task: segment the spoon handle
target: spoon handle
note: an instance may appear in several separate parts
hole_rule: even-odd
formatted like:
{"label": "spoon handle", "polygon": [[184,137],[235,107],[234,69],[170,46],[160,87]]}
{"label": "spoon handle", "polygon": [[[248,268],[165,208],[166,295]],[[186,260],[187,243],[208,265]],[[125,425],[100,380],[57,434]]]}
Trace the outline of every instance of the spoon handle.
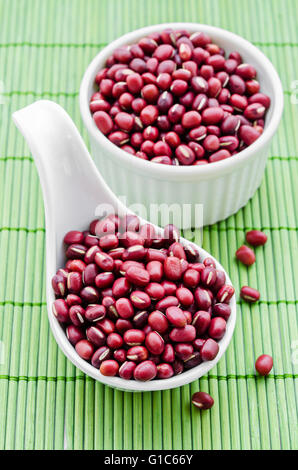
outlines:
{"label": "spoon handle", "polygon": [[[75,125],[67,113],[60,105],[48,100],[41,100],[13,113],[13,120],[25,138],[31,151],[37,167],[43,192],[46,211],[53,208],[67,218],[67,213],[75,210],[76,216],[76,223],[80,222],[80,207],[85,215],[91,207],[92,214],[83,217],[88,220],[94,216],[94,207],[99,204],[111,204],[114,208],[119,206],[119,201],[109,188],[98,171]],[[66,222],[65,226],[70,226]]]}
{"label": "spoon handle", "polygon": [[13,121],[25,138],[31,151],[38,170],[44,199],[47,235],[47,245],[51,244],[58,256],[57,262],[60,257],[61,241],[65,233],[72,228],[86,230],[91,220],[105,212],[116,211],[120,214],[125,214],[127,210],[112,192],[98,171],[75,125],[67,113],[60,105],[48,100],[41,100],[13,113]]}

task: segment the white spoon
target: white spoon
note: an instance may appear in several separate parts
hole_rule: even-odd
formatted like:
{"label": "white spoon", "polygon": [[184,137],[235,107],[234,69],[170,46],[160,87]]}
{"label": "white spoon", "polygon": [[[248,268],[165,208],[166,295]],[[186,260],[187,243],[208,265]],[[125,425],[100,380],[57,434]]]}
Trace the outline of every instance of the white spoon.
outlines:
{"label": "white spoon", "polygon": [[[129,212],[111,191],[99,173],[74,123],[62,107],[55,103],[47,100],[40,100],[14,113],[13,120],[27,141],[37,167],[43,192],[46,226],[46,286],[48,315],[51,328],[57,342],[64,353],[72,363],[85,373],[97,380],[118,389],[136,391],[148,391],[168,389],[184,385],[197,379],[205,374],[219,361],[229,344],[234,330],[236,318],[236,303],[234,294],[230,302],[231,315],[227,323],[227,329],[225,335],[219,342],[219,353],[213,361],[204,362],[193,368],[169,379],[144,382],[104,376],[95,368],[79,356],[68,340],[63,329],[52,313],[52,304],[55,298],[51,284],[51,280],[56,271],[65,264],[63,241],[65,233],[71,230],[86,230],[93,219],[99,215],[95,209],[99,207],[105,209],[109,207],[121,216]],[[196,245],[182,238],[181,243],[190,245],[200,250],[201,259],[212,256]],[[227,285],[232,283],[225,271]],[[222,266],[216,261],[218,269],[224,270]],[[162,230],[156,227],[158,233]]]}

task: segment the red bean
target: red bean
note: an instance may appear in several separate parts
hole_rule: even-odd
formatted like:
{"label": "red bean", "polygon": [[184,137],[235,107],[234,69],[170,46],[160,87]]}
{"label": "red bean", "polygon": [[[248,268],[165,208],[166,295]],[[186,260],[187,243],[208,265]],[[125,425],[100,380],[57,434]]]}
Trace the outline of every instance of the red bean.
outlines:
{"label": "red bean", "polygon": [[199,311],[194,314],[192,321],[192,325],[196,328],[198,336],[205,334],[209,327],[211,322],[211,315],[209,312],[205,311]]}
{"label": "red bean", "polygon": [[223,119],[224,115],[224,111],[219,107],[210,107],[205,109],[204,109],[202,113],[202,120],[204,124],[209,125],[218,124]]}
{"label": "red bean", "polygon": [[204,139],[203,144],[204,149],[209,152],[214,152],[219,149],[220,145],[220,143],[219,138],[214,135],[209,135]]}
{"label": "red bean", "polygon": [[140,114],[140,117],[143,124],[147,126],[151,125],[156,121],[158,114],[158,110],[156,106],[152,105],[149,105],[142,109],[142,110]]}
{"label": "red bean", "polygon": [[157,368],[153,361],[147,360],[137,365],[135,369],[134,370],[134,378],[139,381],[147,381],[151,380],[155,378],[157,374]]}
{"label": "red bean", "polygon": [[208,81],[208,96],[210,97],[214,97],[216,98],[219,94],[222,88],[222,84],[220,80],[219,79],[215,77],[211,77]]}
{"label": "red bean", "polygon": [[146,103],[156,103],[157,99],[159,95],[159,91],[157,87],[153,84],[148,84],[143,87],[141,93],[142,97],[148,102]]}
{"label": "red bean", "polygon": [[269,355],[264,354],[260,356],[257,358],[255,365],[256,370],[260,375],[265,376],[269,374],[273,366],[273,360],[271,356]]}
{"label": "red bean", "polygon": [[106,251],[114,249],[118,247],[119,243],[119,241],[116,235],[111,234],[107,234],[109,235],[102,236],[99,241],[99,245],[102,250]]}
{"label": "red bean", "polygon": [[108,360],[104,360],[101,364],[99,369],[102,375],[103,374],[105,376],[113,376],[117,375],[119,369],[119,365],[117,361],[110,359]]}
{"label": "red bean", "polygon": [[181,309],[176,306],[171,306],[166,309],[166,316],[169,321],[172,325],[176,327],[181,328],[185,327],[187,323],[187,321],[186,317]]}
{"label": "red bean", "polygon": [[[177,288],[176,284],[175,283],[170,281],[165,280],[163,281],[162,281],[161,285],[164,289],[165,293],[165,296],[174,296],[176,292]],[[175,299],[175,297],[172,298]]]}
{"label": "red bean", "polygon": [[222,303],[218,303],[213,306],[213,312],[214,316],[218,316],[223,318],[227,321],[230,316],[231,312],[231,307],[227,304]]}
{"label": "red bean", "polygon": [[140,268],[136,266],[131,266],[133,267],[128,268],[126,272],[125,273],[125,277],[127,278],[129,282],[135,285],[140,286],[142,287],[147,285],[148,284],[150,280],[150,276],[148,272],[144,269]]}
{"label": "red bean", "polygon": [[169,59],[173,55],[174,51],[174,48],[170,45],[164,44],[166,45],[161,45],[157,47],[154,51],[153,55],[157,60],[162,61]]}
{"label": "red bean", "polygon": [[188,111],[183,115],[181,123],[182,123],[183,127],[187,129],[191,128],[195,128],[199,126],[201,122],[202,119],[200,115],[197,111]]}
{"label": "red bean", "polygon": [[139,93],[142,88],[143,84],[143,80],[140,74],[138,73],[133,73],[128,75],[127,74],[126,80],[127,86],[130,92],[134,94],[135,94]]}
{"label": "red bean", "polygon": [[204,361],[208,361],[212,360],[217,356],[219,349],[218,343],[211,338],[210,338],[205,341],[205,342],[201,348],[200,352],[202,360]]}
{"label": "red bean", "polygon": [[206,410],[211,408],[213,406],[214,402],[213,398],[208,394],[205,392],[197,392],[192,395],[192,404],[196,407],[202,410]]}
{"label": "red bean", "polygon": [[[169,108],[168,113],[168,119],[170,123],[175,124],[179,123],[180,122],[185,111],[185,107],[182,105],[177,103],[175,104]],[[174,127],[173,130],[175,130]]]}
{"label": "red bean", "polygon": [[246,112],[246,108],[248,107],[248,102],[247,98],[243,95],[241,95],[234,93],[236,94],[231,95],[231,96],[229,100],[229,104],[237,111],[242,112],[244,109],[244,116]]}
{"label": "red bean", "polygon": [[192,342],[194,343],[192,343],[195,350],[200,351],[202,347],[206,341],[205,339],[201,338],[197,338]]}
{"label": "red bean", "polygon": [[106,308],[102,305],[89,305],[86,309],[85,313],[85,317],[88,322],[96,322],[102,320],[106,315]]}
{"label": "red bean", "polygon": [[128,359],[135,362],[140,362],[145,361],[148,357],[148,350],[143,346],[134,346],[130,348],[129,348],[127,352],[127,359]]}
{"label": "red bean", "polygon": [[226,331],[226,322],[224,318],[220,317],[214,317],[216,318],[212,318],[208,331],[209,336],[214,339],[219,340],[223,337]]}
{"label": "red bean", "polygon": [[190,288],[194,288],[197,287],[198,284],[200,279],[200,274],[195,270],[190,268],[189,270],[188,268],[184,274],[183,279],[184,286],[185,285]]}
{"label": "red bean", "polygon": [[200,287],[198,287],[195,291],[195,300],[197,305],[200,310],[203,310],[208,311],[212,304],[212,299],[210,291],[207,290]]}
{"label": "red bean", "polygon": [[124,342],[129,346],[136,346],[140,345],[144,342],[145,338],[145,334],[142,330],[136,329],[131,329],[129,330],[128,330],[124,333],[123,338]]}
{"label": "red bean", "polygon": [[129,380],[133,377],[134,371],[136,367],[136,365],[134,362],[130,361],[126,361],[120,366],[119,371],[119,376],[124,379]]}
{"label": "red bean", "polygon": [[78,244],[82,243],[84,239],[84,235],[82,232],[75,230],[71,231],[69,231],[64,237],[64,243],[68,244],[69,245],[74,244]]}
{"label": "red bean", "polygon": [[173,328],[171,332],[170,333],[170,339],[174,342],[190,342],[194,340],[196,336],[196,331],[194,326],[190,325],[187,325],[182,328]]}
{"label": "red bean", "polygon": [[175,242],[173,243],[172,243],[168,250],[168,256],[173,257],[179,258],[181,260],[186,260],[186,255],[183,247],[179,242]]}
{"label": "red bean", "polygon": [[87,251],[84,258],[85,264],[86,262],[89,266],[89,263],[93,263],[95,256],[96,253],[101,251],[99,247],[96,245],[92,246],[91,246]]}
{"label": "red bean", "polygon": [[180,259],[173,256],[166,259],[164,263],[164,273],[167,279],[172,281],[176,281],[180,279],[182,275],[182,267]]}
{"label": "red bean", "polygon": [[100,328],[107,335],[115,331],[115,324],[108,318],[104,318],[96,323],[96,326]]}
{"label": "red bean", "polygon": [[195,93],[200,94],[206,94],[208,89],[208,85],[207,81],[204,78],[196,76],[191,79],[191,86]]}
{"label": "red bean", "polygon": [[[260,104],[267,109],[270,107],[270,101],[271,103],[270,97],[262,93],[255,92],[249,97],[248,102],[250,104],[258,103]],[[247,82],[246,85],[247,87]]]}
{"label": "red bean", "polygon": [[255,68],[252,65],[244,63],[243,63],[237,66],[236,73],[237,74],[246,80],[250,80],[256,77],[256,72]]}
{"label": "red bean", "polygon": [[210,287],[214,285],[216,283],[217,275],[216,269],[210,266],[206,266],[202,271],[200,277],[201,279],[201,283],[206,287]]}
{"label": "red bean", "polygon": [[114,81],[110,79],[103,79],[101,82],[99,87],[101,94],[107,97],[111,97],[112,95],[112,91],[114,83]]}
{"label": "red bean", "polygon": [[103,289],[112,285],[114,281],[114,274],[110,272],[105,272],[98,274],[95,279],[95,283],[98,288]]}
{"label": "red bean", "polygon": [[71,306],[68,313],[69,313],[69,317],[72,323],[76,326],[80,326],[84,324],[85,322],[85,311],[81,305],[75,305]]}
{"label": "red bean", "polygon": [[103,346],[106,342],[106,336],[100,329],[95,326],[91,326],[86,329],[86,334],[87,338],[94,346],[98,347]]}
{"label": "red bean", "polygon": [[78,341],[75,346],[76,351],[80,357],[86,360],[90,360],[92,356],[94,351],[94,347],[88,340],[84,339]]}
{"label": "red bean", "polygon": [[112,291],[115,298],[118,298],[128,294],[131,288],[131,284],[129,282],[126,278],[119,278],[117,279],[116,279],[113,285]]}
{"label": "red bean", "polygon": [[188,306],[192,305],[194,301],[194,297],[191,291],[185,287],[179,287],[176,292],[176,295],[179,301],[182,305],[187,307]]}
{"label": "red bean", "polygon": [[244,300],[251,303],[257,302],[260,298],[260,292],[255,289],[248,286],[243,286],[240,291],[240,297]]}
{"label": "red bean", "polygon": [[160,379],[167,379],[173,376],[174,375],[174,371],[172,366],[170,364],[166,363],[162,363],[157,365],[157,378]]}
{"label": "red bean", "polygon": [[145,85],[146,84],[151,84],[155,85],[157,84],[157,80],[156,76],[153,73],[149,72],[145,72],[147,73],[143,73],[142,76]]}
{"label": "red bean", "polygon": [[263,118],[263,117],[265,113],[266,109],[262,104],[255,102],[256,103],[249,104],[246,108],[244,112],[244,115],[247,119],[252,121]]}
{"label": "red bean", "polygon": [[75,346],[79,341],[85,338],[85,336],[83,330],[77,326],[73,325],[69,325],[66,329],[66,335],[71,344]]}
{"label": "red bean", "polygon": [[148,323],[151,327],[154,330],[161,334],[165,333],[168,329],[169,326],[168,321],[165,315],[161,312],[157,310],[152,312],[151,312],[148,318]]}
{"label": "red bean", "polygon": [[77,295],[73,294],[69,294],[68,296],[67,294],[66,301],[67,305],[70,307],[74,305],[81,305],[82,303],[82,298]]}
{"label": "red bean", "polygon": [[260,137],[260,133],[255,129],[251,126],[246,125],[242,125],[239,130],[239,136],[241,140],[243,140],[244,143],[249,146],[250,145],[256,140]]}
{"label": "red bean", "polygon": [[116,302],[116,309],[119,316],[124,319],[127,319],[133,316],[134,312],[133,307],[129,299],[122,297],[123,298],[119,298]]}
{"label": "red bean", "polygon": [[153,332],[148,333],[145,340],[145,345],[150,352],[155,355],[158,355],[162,353],[164,349],[164,341],[162,337],[155,331],[151,331]]}
{"label": "red bean", "polygon": [[239,145],[239,141],[237,137],[230,135],[231,136],[226,135],[219,138],[219,143],[220,147],[225,149],[229,151],[231,153],[233,152],[237,149]]}
{"label": "red bean", "polygon": [[162,285],[156,282],[151,282],[146,286],[145,290],[151,299],[158,300],[160,300],[164,298],[165,296],[165,290]]}
{"label": "red bean", "polygon": [[118,349],[113,351],[113,356],[115,360],[119,363],[124,363],[126,360],[126,350],[124,349]]}
{"label": "red bean", "polygon": [[135,231],[126,231],[126,232],[119,236],[120,240],[122,244],[125,248],[129,248],[135,245],[144,245],[144,240],[139,234],[134,232]]}
{"label": "red bean", "polygon": [[264,245],[267,241],[267,235],[264,233],[258,230],[253,230],[246,233],[246,241],[250,244],[254,246],[260,246]]}
{"label": "red bean", "polygon": [[[164,72],[162,73],[161,73],[157,76],[156,83],[160,89],[164,91],[169,89],[172,82],[172,78],[170,74],[165,72]],[[170,95],[171,99],[171,103],[173,103],[173,99],[171,94],[169,92],[168,95]],[[161,107],[158,101],[158,106],[161,111]]]}
{"label": "red bean", "polygon": [[54,291],[57,296],[64,296],[64,295],[66,291],[66,280],[62,275],[56,274],[57,275],[53,276],[51,283]]}
{"label": "red bean", "polygon": [[221,287],[221,288],[218,292],[216,298],[217,296],[217,300],[221,303],[228,303],[234,294],[235,290],[231,285],[225,285]]}
{"label": "red bean", "polygon": [[171,92],[176,96],[181,96],[187,91],[188,85],[186,81],[178,79],[177,79],[173,81],[170,87]]}
{"label": "red bean", "polygon": [[243,95],[245,91],[246,86],[244,81],[240,76],[236,75],[231,75],[229,81],[228,86],[231,92],[232,93],[236,93],[240,95]]}
{"label": "red bean", "polygon": [[118,127],[122,130],[126,132],[130,132],[132,129],[134,124],[134,120],[132,116],[129,114],[125,112],[120,112],[116,115],[115,120],[115,121]]}
{"label": "red bean", "polygon": [[194,162],[195,158],[195,154],[191,148],[184,144],[182,144],[178,146],[175,151],[175,154],[179,162],[184,165],[190,165]]}
{"label": "red bean", "polygon": [[242,245],[236,252],[236,258],[244,264],[248,266],[249,266],[255,263],[256,259],[255,255],[252,249],[244,245]]}
{"label": "red bean", "polygon": [[97,252],[95,255],[94,260],[97,265],[104,271],[108,271],[109,272],[113,271],[114,265],[114,261],[112,257],[111,257],[107,254],[103,252]]}
{"label": "red bean", "polygon": [[148,317],[149,316],[147,311],[145,310],[141,310],[136,313],[133,318],[133,322],[136,328],[140,328],[144,327],[147,323]]}
{"label": "red bean", "polygon": [[198,351],[194,351],[194,353],[189,358],[184,361],[184,368],[187,370],[197,366],[198,365],[202,363],[202,360],[199,352]]}
{"label": "red bean", "polygon": [[121,348],[123,344],[123,340],[120,334],[116,333],[117,332],[113,332],[109,334],[106,341],[107,342],[107,346],[112,349],[117,349]]}
{"label": "red bean", "polygon": [[145,309],[151,306],[151,300],[149,296],[146,292],[140,291],[133,291],[130,296],[130,299],[134,307],[138,308],[139,309]]}
{"label": "red bean", "polygon": [[159,135],[159,132],[157,128],[152,126],[148,126],[143,132],[143,137],[145,140],[149,140],[156,141]]}
{"label": "red bean", "polygon": [[66,253],[66,257],[70,259],[84,259],[87,249],[84,245],[78,244],[72,244],[67,248]]}
{"label": "red bean", "polygon": [[167,343],[161,356],[162,361],[166,362],[167,363],[173,363],[175,359],[175,353],[174,348],[171,343]]}
{"label": "red bean", "polygon": [[54,315],[58,320],[59,322],[64,323],[69,323],[69,309],[67,304],[64,299],[58,299],[53,302],[52,310]]}
{"label": "red bean", "polygon": [[182,360],[185,361],[191,357],[193,353],[193,346],[189,343],[179,343],[175,345],[174,349],[177,357]]}
{"label": "red bean", "polygon": [[212,163],[223,160],[227,158],[231,157],[231,153],[227,150],[225,150],[223,149],[213,153],[210,157],[209,159],[209,163]]}
{"label": "red bean", "polygon": [[151,261],[147,264],[146,268],[149,274],[150,280],[150,281],[155,282],[160,282],[163,276],[163,264],[159,261]]}

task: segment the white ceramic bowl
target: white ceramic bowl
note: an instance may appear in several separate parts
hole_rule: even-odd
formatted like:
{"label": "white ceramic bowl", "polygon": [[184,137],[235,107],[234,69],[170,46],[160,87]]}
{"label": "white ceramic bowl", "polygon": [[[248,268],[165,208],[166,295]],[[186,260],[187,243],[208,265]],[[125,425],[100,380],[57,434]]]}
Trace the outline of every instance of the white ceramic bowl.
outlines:
{"label": "white ceramic bowl", "polygon": [[[271,141],[280,121],[283,108],[283,92],[280,80],[274,66],[263,53],[245,39],[228,31],[215,27],[193,23],[166,23],[142,28],[127,34],[114,41],[102,50],[92,61],[85,72],[80,89],[80,104],[81,114],[90,138],[92,154],[98,168],[113,191],[119,196],[125,196],[127,205],[137,203],[144,204],[148,211],[150,203],[161,204],[192,204],[192,216],[189,225],[195,227],[194,208],[195,204],[203,204],[204,216],[204,225],[212,224],[233,214],[246,204],[260,185],[264,171]],[[204,166],[178,167],[151,163],[135,157],[122,150],[110,142],[97,128],[92,118],[89,108],[90,97],[95,92],[94,79],[98,71],[104,67],[106,60],[117,47],[137,42],[141,38],[153,32],[162,30],[167,28],[185,29],[191,32],[200,31],[207,33],[213,41],[225,49],[226,53],[237,50],[242,55],[244,62],[248,62],[255,66],[262,91],[271,97],[271,106],[267,113],[264,133],[250,146],[232,158]]]}

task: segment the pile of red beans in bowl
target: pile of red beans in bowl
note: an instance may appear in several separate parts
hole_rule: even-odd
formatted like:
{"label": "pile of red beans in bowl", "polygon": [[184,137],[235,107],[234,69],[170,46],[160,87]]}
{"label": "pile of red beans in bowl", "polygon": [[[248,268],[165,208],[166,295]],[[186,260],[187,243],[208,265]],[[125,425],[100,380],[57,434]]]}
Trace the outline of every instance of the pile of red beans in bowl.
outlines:
{"label": "pile of red beans in bowl", "polygon": [[260,91],[260,85],[256,78],[256,70],[252,65],[243,62],[242,58],[238,52],[232,52],[226,59],[224,50],[218,45],[213,43],[210,37],[202,32],[190,33],[184,30],[167,30],[157,32],[140,39],[138,43],[117,48],[107,60],[104,68],[99,71],[95,78],[95,85],[98,90],[91,96],[90,109],[96,126],[111,142],[123,150],[144,160],[169,165],[201,165],[216,162],[233,156],[253,143],[263,133],[265,114],[270,105],[270,98]]}
{"label": "pile of red beans in bowl", "polygon": [[234,288],[226,282],[225,273],[217,268],[213,258],[200,259],[200,253],[191,245],[181,245],[179,229],[170,224],[165,227],[162,235],[158,235],[151,224],[141,224],[138,216],[130,215],[120,218],[116,215],[111,215],[92,221],[88,231],[70,231],[64,237],[67,261],[64,268],[58,270],[51,282],[57,299],[53,302],[53,313],[64,328],[68,339],[82,358],[88,361],[104,375],[146,381],[154,379],[166,379],[192,368],[204,361],[214,360],[219,350],[218,341],[225,335],[227,322],[231,313],[230,300],[234,294]]}

